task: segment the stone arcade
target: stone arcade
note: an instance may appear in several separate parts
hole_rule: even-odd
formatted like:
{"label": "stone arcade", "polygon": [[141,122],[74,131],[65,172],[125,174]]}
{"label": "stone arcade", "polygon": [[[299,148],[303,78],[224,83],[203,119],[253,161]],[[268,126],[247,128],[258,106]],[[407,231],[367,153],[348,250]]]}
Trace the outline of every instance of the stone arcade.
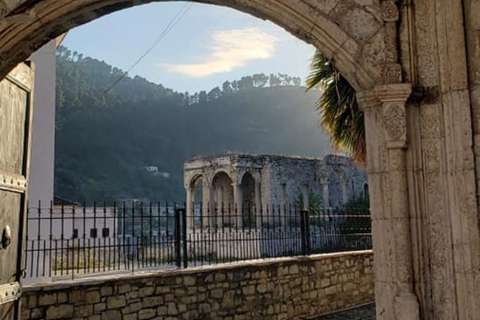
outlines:
{"label": "stone arcade", "polygon": [[[471,0],[205,0],[200,2],[223,5],[272,21],[323,52],[356,89],[358,102],[364,111],[373,233],[377,319],[382,320],[480,320],[480,239],[479,235],[480,127],[480,2]],[[0,287],[12,289],[13,295],[0,302],[0,314],[7,319],[14,319],[13,306],[20,291],[21,262],[22,220],[28,187],[29,127],[28,111],[32,72],[27,65],[20,65],[1,86],[13,95],[1,94],[0,115],[0,229],[12,226],[12,245],[0,251]],[[144,0],[0,0],[0,74],[3,78],[18,64],[51,39],[74,27],[114,11],[152,1]]]}
{"label": "stone arcade", "polygon": [[[236,209],[241,213],[243,206],[266,210],[267,206],[283,210],[294,203],[302,195],[304,208],[308,208],[309,194],[313,194],[320,200],[323,207],[340,207],[353,197],[368,195],[367,175],[347,157],[333,155],[329,155],[322,159],[264,155],[251,155],[233,154],[223,156],[207,157],[199,157],[188,160],[184,166],[184,181],[187,197],[187,208],[188,216],[193,217],[194,204],[201,205],[205,220],[204,225],[208,225],[209,218],[213,215],[213,210],[221,208]],[[242,219],[237,223],[241,227]]]}

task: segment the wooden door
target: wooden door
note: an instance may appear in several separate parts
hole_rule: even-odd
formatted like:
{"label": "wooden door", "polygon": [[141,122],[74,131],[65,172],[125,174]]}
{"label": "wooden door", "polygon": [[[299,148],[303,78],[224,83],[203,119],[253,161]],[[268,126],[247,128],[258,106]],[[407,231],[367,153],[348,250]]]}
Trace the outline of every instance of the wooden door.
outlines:
{"label": "wooden door", "polygon": [[30,134],[32,111],[32,104],[34,73],[32,65],[23,63],[15,68],[7,77],[0,82],[0,238],[0,320],[19,320],[19,300],[21,289],[20,281],[22,274],[22,257],[27,199],[27,187],[29,167]]}

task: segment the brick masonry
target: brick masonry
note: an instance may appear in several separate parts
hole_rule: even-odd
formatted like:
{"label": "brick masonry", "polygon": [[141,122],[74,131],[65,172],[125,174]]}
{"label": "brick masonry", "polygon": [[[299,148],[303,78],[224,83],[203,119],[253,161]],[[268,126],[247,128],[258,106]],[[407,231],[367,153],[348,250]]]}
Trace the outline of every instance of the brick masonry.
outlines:
{"label": "brick masonry", "polygon": [[301,257],[260,260],[228,265],[157,272],[144,274],[101,277],[87,280],[35,285],[24,287],[22,298],[22,320],[38,319],[138,320],[153,319],[157,320],[216,319],[234,320],[251,319],[300,319],[304,317],[317,315],[362,304],[374,300],[373,254],[370,250],[361,252],[341,253]]}

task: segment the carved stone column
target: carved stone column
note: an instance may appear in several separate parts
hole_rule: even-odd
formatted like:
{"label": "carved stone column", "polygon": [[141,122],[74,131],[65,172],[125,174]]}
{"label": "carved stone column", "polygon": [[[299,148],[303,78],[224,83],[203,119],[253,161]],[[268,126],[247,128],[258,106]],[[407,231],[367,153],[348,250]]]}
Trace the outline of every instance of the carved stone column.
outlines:
{"label": "carved stone column", "polygon": [[394,307],[397,320],[412,320],[419,319],[419,305],[414,289],[413,243],[411,234],[407,176],[406,159],[407,137],[406,106],[406,102],[412,91],[410,84],[394,84],[375,87],[376,97],[382,102],[382,114],[385,145],[387,152],[387,167],[390,189],[385,191],[390,193],[390,210],[394,241],[396,284],[395,302]]}
{"label": "carved stone column", "polygon": [[361,92],[357,96],[358,101],[365,114],[365,124],[367,144],[367,166],[369,177],[373,238],[373,246],[375,258],[375,293],[377,305],[377,320],[420,320],[418,300],[414,288],[413,247],[411,233],[406,162],[407,134],[406,111],[406,102],[411,93],[411,84],[390,84],[376,87],[375,92]]}

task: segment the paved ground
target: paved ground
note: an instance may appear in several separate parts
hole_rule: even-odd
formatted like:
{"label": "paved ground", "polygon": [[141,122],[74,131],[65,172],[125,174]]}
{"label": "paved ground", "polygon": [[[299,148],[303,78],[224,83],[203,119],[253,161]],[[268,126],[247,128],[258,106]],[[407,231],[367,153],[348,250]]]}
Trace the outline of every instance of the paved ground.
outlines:
{"label": "paved ground", "polygon": [[374,303],[369,305],[358,308],[353,309],[346,311],[328,315],[322,316],[314,319],[317,320],[375,320],[375,307]]}

